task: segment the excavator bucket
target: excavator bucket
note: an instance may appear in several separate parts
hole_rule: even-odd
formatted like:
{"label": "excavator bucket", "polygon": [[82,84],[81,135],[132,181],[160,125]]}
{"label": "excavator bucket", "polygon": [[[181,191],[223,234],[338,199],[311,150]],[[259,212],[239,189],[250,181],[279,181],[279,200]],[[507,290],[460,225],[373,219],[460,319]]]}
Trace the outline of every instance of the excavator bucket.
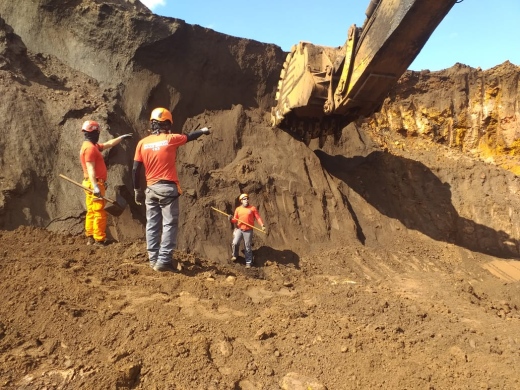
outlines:
{"label": "excavator bucket", "polygon": [[336,128],[343,122],[344,118],[331,116],[325,117],[324,108],[330,98],[331,85],[334,81],[336,62],[341,60],[343,50],[339,48],[321,46],[306,42],[301,42],[293,47],[287,56],[282,69],[276,95],[277,105],[271,109],[271,120],[272,126],[277,126],[287,129],[307,143],[311,139],[319,136],[322,128]]}
{"label": "excavator bucket", "polygon": [[320,144],[328,134],[336,133],[349,123],[372,114],[380,109],[389,92],[416,57],[435,29],[458,0],[371,0],[365,13],[366,18],[362,28],[351,25],[345,45],[336,48],[314,45],[304,41],[292,47],[281,70],[276,96],[277,104],[271,111],[271,124],[288,131],[308,144],[312,138],[320,138]]}

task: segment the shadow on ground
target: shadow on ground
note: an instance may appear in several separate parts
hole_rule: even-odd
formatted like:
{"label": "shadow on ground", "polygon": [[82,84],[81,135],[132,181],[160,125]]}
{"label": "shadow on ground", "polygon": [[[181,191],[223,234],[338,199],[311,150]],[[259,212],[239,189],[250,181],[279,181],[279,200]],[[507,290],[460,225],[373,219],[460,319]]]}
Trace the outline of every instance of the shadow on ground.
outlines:
{"label": "shadow on ground", "polygon": [[300,257],[294,252],[290,250],[277,250],[272,248],[268,246],[262,246],[257,249],[253,250],[255,266],[259,267],[263,267],[267,262],[275,263],[281,265],[294,267],[296,269],[300,269],[299,260],[300,262]]}
{"label": "shadow on ground", "polygon": [[498,231],[460,216],[452,203],[451,190],[449,184],[441,182],[437,176],[425,165],[417,161],[382,152],[373,152],[365,157],[348,158],[340,155],[332,156],[316,149],[316,154],[320,160],[324,169],[342,181],[385,216],[399,220],[406,228],[416,230],[436,240],[454,244],[474,251],[501,258],[519,258],[519,241],[503,231]]}

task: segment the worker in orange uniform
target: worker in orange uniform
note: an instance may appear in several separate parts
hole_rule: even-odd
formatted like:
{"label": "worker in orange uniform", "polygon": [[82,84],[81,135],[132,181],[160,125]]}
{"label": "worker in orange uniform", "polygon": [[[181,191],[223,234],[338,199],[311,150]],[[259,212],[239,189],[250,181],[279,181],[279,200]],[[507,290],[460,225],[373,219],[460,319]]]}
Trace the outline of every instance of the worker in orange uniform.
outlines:
{"label": "worker in orange uniform", "polygon": [[[163,272],[167,271],[174,272],[172,257],[177,244],[177,234],[179,214],[179,197],[181,193],[176,166],[176,158],[177,148],[206,134],[210,134],[209,128],[205,127],[187,134],[171,134],[173,120],[171,112],[164,108],[157,108],[152,111],[150,119],[151,134],[140,141],[137,146],[134,159],[133,170],[133,180],[136,204],[140,205],[144,202],[146,206],[146,235],[147,249],[150,265],[155,271]],[[142,191],[140,181],[141,169],[144,165],[147,189]]]}
{"label": "worker in orange uniform", "polygon": [[85,139],[81,147],[80,154],[80,160],[83,170],[84,177],[82,185],[92,191],[85,191],[86,197],[86,206],[87,210],[85,222],[85,233],[87,237],[87,244],[90,245],[102,246],[106,245],[106,232],[107,216],[104,208],[106,202],[103,198],[106,190],[107,172],[107,168],[101,151],[111,148],[117,145],[124,139],[132,136],[132,134],[126,134],[112,139],[103,143],[98,143],[100,134],[100,126],[98,122],[92,120],[88,120],[83,123],[82,128]]}
{"label": "worker in orange uniform", "polygon": [[262,219],[260,216],[256,207],[249,204],[249,198],[248,194],[244,193],[239,196],[239,199],[241,205],[236,208],[233,216],[228,217],[231,222],[236,224],[233,234],[232,249],[232,254],[231,261],[236,261],[238,256],[238,252],[241,240],[243,239],[245,248],[245,252],[246,268],[250,268],[253,263],[252,247],[253,229],[255,218],[261,226],[263,231],[265,232],[266,228]]}

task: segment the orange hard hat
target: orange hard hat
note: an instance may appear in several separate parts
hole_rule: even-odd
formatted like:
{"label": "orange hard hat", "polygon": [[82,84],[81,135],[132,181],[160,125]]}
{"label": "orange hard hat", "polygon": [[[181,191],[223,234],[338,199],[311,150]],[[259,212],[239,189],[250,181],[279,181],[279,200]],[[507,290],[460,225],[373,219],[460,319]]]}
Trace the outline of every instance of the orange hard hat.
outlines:
{"label": "orange hard hat", "polygon": [[156,108],[152,111],[150,119],[150,121],[155,120],[161,122],[163,122],[169,120],[173,124],[173,120],[172,115],[170,111],[164,108],[160,107],[161,108]]}
{"label": "orange hard hat", "polygon": [[244,199],[245,198],[249,198],[248,194],[246,193],[244,193],[240,195],[239,198],[240,201]]}
{"label": "orange hard hat", "polygon": [[83,132],[87,132],[100,131],[100,126],[98,122],[92,120],[88,120],[84,122],[82,126],[82,130]]}

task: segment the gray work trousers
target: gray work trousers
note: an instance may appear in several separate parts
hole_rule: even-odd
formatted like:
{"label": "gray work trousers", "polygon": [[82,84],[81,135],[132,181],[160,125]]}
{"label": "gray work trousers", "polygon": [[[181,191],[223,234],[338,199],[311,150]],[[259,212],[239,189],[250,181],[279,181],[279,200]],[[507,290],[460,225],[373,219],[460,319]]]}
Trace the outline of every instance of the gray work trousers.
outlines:
{"label": "gray work trousers", "polygon": [[173,253],[176,248],[179,213],[178,189],[175,183],[157,183],[148,187],[145,191],[146,198],[145,202],[146,206],[146,216],[147,220],[146,227],[146,236],[148,256],[151,264],[171,264]]}
{"label": "gray work trousers", "polygon": [[252,264],[253,260],[252,248],[253,230],[242,231],[241,229],[235,228],[233,233],[232,250],[232,256],[238,257],[238,253],[241,239],[245,240],[244,241],[245,251],[244,250],[246,264]]}

